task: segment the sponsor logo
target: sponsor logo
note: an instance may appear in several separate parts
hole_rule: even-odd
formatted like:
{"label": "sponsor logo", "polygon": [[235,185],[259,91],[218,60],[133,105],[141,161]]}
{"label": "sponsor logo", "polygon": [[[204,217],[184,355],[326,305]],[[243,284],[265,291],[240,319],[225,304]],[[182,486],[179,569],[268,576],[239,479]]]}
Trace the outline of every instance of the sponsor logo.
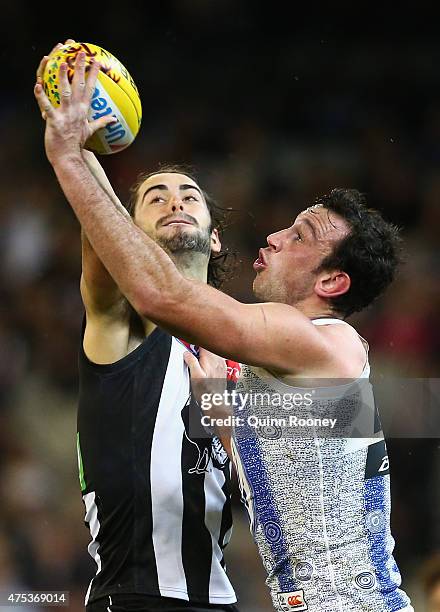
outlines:
{"label": "sponsor logo", "polygon": [[288,593],[278,593],[277,595],[280,608],[283,612],[295,611],[298,612],[308,610],[307,604],[304,598],[304,591],[302,590],[292,592]]}
{"label": "sponsor logo", "polygon": [[227,378],[228,380],[233,382],[237,382],[241,372],[241,368],[240,364],[234,361],[230,360],[226,360],[227,370]]}
{"label": "sponsor logo", "polygon": [[368,449],[365,472],[365,478],[368,479],[389,474],[389,460],[386,445],[384,440],[379,440],[379,441],[369,446]]}
{"label": "sponsor logo", "polygon": [[388,455],[387,455],[382,458],[381,466],[380,466],[378,471],[381,472],[388,472],[389,468],[389,460]]}
{"label": "sponsor logo", "polygon": [[357,588],[364,590],[373,590],[376,586],[376,579],[374,574],[370,571],[363,571],[356,575],[354,579],[354,582]]}
{"label": "sponsor logo", "polygon": [[104,128],[104,137],[107,143],[111,146],[126,135],[126,131],[121,124],[116,114],[110,105],[106,93],[95,86],[95,90],[90,105],[93,113],[92,118],[95,120],[104,116],[111,115],[117,119],[117,120],[114,124],[108,125]]}

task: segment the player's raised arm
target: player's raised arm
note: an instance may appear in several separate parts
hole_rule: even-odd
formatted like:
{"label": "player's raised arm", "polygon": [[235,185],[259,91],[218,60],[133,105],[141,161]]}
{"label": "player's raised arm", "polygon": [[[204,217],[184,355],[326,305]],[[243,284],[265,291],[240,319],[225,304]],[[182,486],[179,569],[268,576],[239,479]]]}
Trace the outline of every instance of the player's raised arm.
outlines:
{"label": "player's raised arm", "polygon": [[[118,306],[123,297],[122,293],[116,283],[94,251],[83,229],[81,233],[82,243],[82,263],[81,292],[85,306],[89,313],[104,314],[113,308]],[[129,217],[129,213],[125,209],[115,193],[102,167],[93,153],[86,150],[82,151],[83,158],[96,180],[109,197],[115,206],[121,213]]]}
{"label": "player's raised arm", "polygon": [[[83,229],[81,229],[82,255],[82,271],[80,285],[81,294],[86,312],[86,324],[83,343],[86,354],[92,361],[99,363],[108,363],[117,360],[126,354],[129,340],[129,311],[126,299],[117,284],[101,261],[91,245]],[[120,213],[129,217],[129,213],[124,208],[113,189],[100,163],[92,152],[82,149],[82,158],[100,186]],[[58,43],[52,50],[49,56],[44,56],[37,69],[37,83],[43,84],[43,76],[49,57],[57,50],[63,48],[62,44]],[[67,39],[63,45],[75,44],[74,39]],[[47,114],[43,109],[42,113],[43,119],[47,120]]]}
{"label": "player's raised arm", "polygon": [[[82,229],[81,233],[82,247],[82,263],[81,292],[85,306],[90,312],[105,312],[113,308],[121,299],[122,295],[115,282],[92,248],[88,239]],[[82,154],[84,160],[97,181],[110,198],[114,204],[122,213],[126,212],[113,189],[101,165],[94,154],[90,151],[83,149]],[[52,50],[49,55],[43,57],[37,69],[36,76],[37,83],[43,84],[43,75],[49,58],[55,52],[63,47],[62,43],[58,43]],[[66,39],[63,46],[76,43],[73,39]],[[43,110],[42,115],[46,121],[46,114]]]}
{"label": "player's raised arm", "polygon": [[[295,308],[284,304],[245,305],[202,283],[183,278],[167,254],[123,213],[115,207],[110,197],[100,186],[84,161],[81,151],[88,138],[97,130],[109,123],[110,119],[104,117],[90,123],[87,116],[90,97],[99,69],[95,63],[90,70],[87,87],[79,88],[79,84],[85,79],[85,55],[78,53],[72,86],[68,83],[66,63],[61,65],[60,72],[61,106],[57,110],[52,107],[39,83],[34,89],[41,111],[47,114],[45,141],[46,152],[65,194],[97,254],[121,290],[139,314],[174,333],[200,345],[217,354],[250,364],[261,365],[283,372],[290,372],[299,366],[307,368],[309,356],[314,363],[329,360],[331,351],[322,333],[316,330],[307,317]],[[279,338],[276,349],[272,338]]]}
{"label": "player's raised arm", "polygon": [[[83,342],[85,353],[94,363],[107,363],[116,361],[127,354],[130,333],[129,324],[129,307],[126,299],[119,287],[94,250],[86,234],[82,228],[81,232],[82,246],[82,270],[80,286],[81,294],[86,312],[86,325]],[[119,213],[130,218],[129,214],[116,195],[101,165],[93,153],[83,149],[82,156],[92,174],[105,192]]]}

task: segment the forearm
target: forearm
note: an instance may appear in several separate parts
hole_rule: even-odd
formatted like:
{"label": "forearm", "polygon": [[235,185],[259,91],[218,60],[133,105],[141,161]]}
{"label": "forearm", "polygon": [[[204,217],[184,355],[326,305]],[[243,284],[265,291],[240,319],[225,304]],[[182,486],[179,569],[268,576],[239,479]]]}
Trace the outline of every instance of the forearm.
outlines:
{"label": "forearm", "polygon": [[82,148],[82,156],[88,167],[91,172],[101,187],[109,197],[117,209],[126,216],[130,216],[128,212],[122,204],[114,191],[112,186],[104,170],[96,157],[92,152]]}
{"label": "forearm", "polygon": [[163,308],[164,302],[180,298],[175,294],[180,294],[183,279],[171,260],[160,247],[136,226],[126,211],[115,206],[110,197],[94,177],[83,158],[77,154],[57,161],[53,164],[56,175],[67,198],[94,250],[123,293],[139,313],[146,300],[150,303],[151,307],[159,309],[159,302]]}
{"label": "forearm", "polygon": [[108,314],[114,312],[114,308],[126,300],[117,284],[105,267],[95,252],[83,230],[81,230],[82,248],[82,272],[80,286],[80,290],[84,305],[88,313],[103,314]]}
{"label": "forearm", "polygon": [[[90,293],[96,296],[100,301],[104,300],[104,304],[108,301],[112,302],[120,292],[114,280],[105,267],[93,249],[87,236],[83,229],[81,229],[82,255],[82,272],[83,280],[87,285]],[[116,208],[124,214],[128,214],[115,193],[108,179],[104,170],[94,154],[84,149],[81,152],[84,160],[95,178],[101,187],[111,199]]]}

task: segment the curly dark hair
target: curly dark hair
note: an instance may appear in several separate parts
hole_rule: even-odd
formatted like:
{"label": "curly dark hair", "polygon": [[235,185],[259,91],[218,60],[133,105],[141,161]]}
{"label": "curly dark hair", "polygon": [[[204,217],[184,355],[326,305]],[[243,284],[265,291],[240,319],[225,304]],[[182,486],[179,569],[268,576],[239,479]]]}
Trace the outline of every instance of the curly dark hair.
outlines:
{"label": "curly dark hair", "polygon": [[[211,253],[208,265],[208,274],[207,283],[218,289],[222,287],[225,282],[231,279],[236,268],[237,264],[237,254],[226,248],[217,253]],[[198,181],[191,167],[184,165],[177,165],[161,164],[156,171],[141,173],[135,183],[130,189],[130,197],[127,206],[127,210],[133,218],[135,210],[139,188],[150,177],[160,173],[175,173],[182,174],[188,177],[198,184]],[[209,211],[211,219],[210,231],[216,228],[221,236],[228,225],[230,216],[231,209],[226,209],[219,206],[211,196],[203,189],[199,185]]]}
{"label": "curly dark hair", "polygon": [[332,299],[333,310],[345,318],[371,304],[388,286],[394,279],[398,265],[402,262],[400,229],[385,220],[378,211],[368,208],[364,194],[355,189],[335,188],[327,195],[319,197],[315,200],[315,205],[320,205],[342,217],[348,224],[351,230],[347,236],[338,243],[333,252],[324,259],[317,271],[336,269],[345,271],[351,279],[351,286],[347,293]]}

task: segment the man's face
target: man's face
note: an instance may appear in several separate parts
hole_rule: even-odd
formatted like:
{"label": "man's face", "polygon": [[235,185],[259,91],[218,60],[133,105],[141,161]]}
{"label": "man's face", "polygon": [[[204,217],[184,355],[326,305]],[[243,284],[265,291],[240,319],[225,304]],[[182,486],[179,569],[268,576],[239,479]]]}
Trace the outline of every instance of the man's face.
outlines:
{"label": "man's face", "polygon": [[170,254],[187,251],[200,252],[209,256],[212,250],[216,252],[220,250],[217,230],[210,230],[211,218],[204,198],[199,187],[192,179],[185,175],[176,173],[158,173],[146,179],[139,189],[134,216],[135,223]]}
{"label": "man's face", "polygon": [[261,300],[295,304],[314,294],[321,273],[315,272],[321,263],[333,250],[337,243],[349,233],[349,227],[346,221],[336,214],[321,206],[314,206],[300,213],[291,227],[269,235],[267,239],[268,247],[260,250],[259,258],[255,261],[254,265],[257,275],[254,281],[253,288],[256,297]]}

